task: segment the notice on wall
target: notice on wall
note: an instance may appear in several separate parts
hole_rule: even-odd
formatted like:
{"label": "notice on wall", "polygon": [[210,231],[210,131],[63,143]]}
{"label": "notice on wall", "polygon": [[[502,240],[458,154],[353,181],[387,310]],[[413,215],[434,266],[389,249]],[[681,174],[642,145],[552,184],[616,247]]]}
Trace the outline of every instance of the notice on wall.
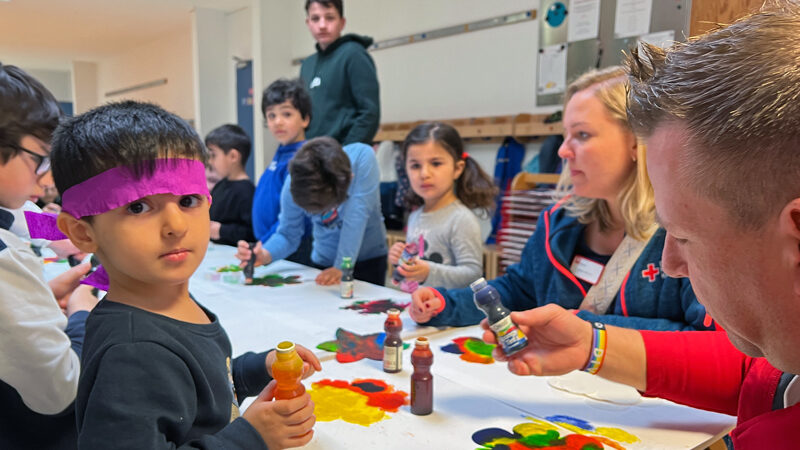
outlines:
{"label": "notice on wall", "polygon": [[652,0],[617,0],[615,15],[614,32],[614,38],[623,38],[648,34],[651,20],[652,6]]}
{"label": "notice on wall", "polygon": [[600,6],[600,0],[570,0],[568,31],[568,42],[572,42],[589,39],[598,38]]}
{"label": "notice on wall", "polygon": [[551,94],[555,94],[564,92],[566,85],[566,78],[567,46],[564,44],[557,44],[540,49],[538,61],[538,87],[537,91],[539,95]]}

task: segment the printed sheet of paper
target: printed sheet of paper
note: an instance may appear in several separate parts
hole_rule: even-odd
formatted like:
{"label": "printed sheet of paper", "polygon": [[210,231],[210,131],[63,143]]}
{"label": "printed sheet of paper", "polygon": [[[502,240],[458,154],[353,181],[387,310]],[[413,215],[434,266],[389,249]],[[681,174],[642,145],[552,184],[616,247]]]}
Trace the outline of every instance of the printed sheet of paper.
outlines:
{"label": "printed sheet of paper", "polygon": [[568,42],[572,42],[596,38],[598,38],[600,6],[600,0],[570,0],[568,31]]}
{"label": "printed sheet of paper", "polygon": [[538,95],[553,94],[564,92],[566,85],[566,70],[567,52],[566,45],[560,44],[544,47],[539,53],[538,70]]}
{"label": "printed sheet of paper", "polygon": [[622,38],[646,34],[649,32],[652,9],[652,0],[617,0],[615,15],[614,32],[614,38]]}

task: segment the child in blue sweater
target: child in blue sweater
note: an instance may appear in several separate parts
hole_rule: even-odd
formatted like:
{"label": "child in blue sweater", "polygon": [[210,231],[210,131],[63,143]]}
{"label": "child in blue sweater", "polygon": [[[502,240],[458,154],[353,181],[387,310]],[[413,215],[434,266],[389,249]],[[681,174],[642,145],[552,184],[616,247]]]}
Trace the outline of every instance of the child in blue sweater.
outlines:
{"label": "child in blue sweater", "polygon": [[[277,231],[280,209],[280,194],[287,176],[289,162],[305,141],[305,130],[310,122],[312,109],[310,96],[298,80],[279,79],[270,84],[263,92],[261,107],[267,127],[273,136],[280,144],[270,164],[259,179],[252,205],[252,224],[256,239],[264,244]],[[305,232],[297,251],[285,259],[310,266],[311,241],[310,222],[305,223]]]}
{"label": "child in blue sweater", "polygon": [[[379,172],[373,149],[366,144],[356,143],[341,147],[333,138],[321,137],[310,140],[303,145],[289,165],[290,175],[281,192],[281,209],[277,232],[262,246],[259,242],[253,250],[256,254],[255,265],[263,265],[286,257],[296,250],[302,239],[305,219],[310,217],[313,227],[313,249],[311,257],[314,266],[323,269],[315,281],[322,285],[339,284],[342,273],[339,268],[344,257],[352,257],[354,264],[354,278],[380,285],[385,281],[387,262],[386,233],[380,209]],[[237,257],[245,264],[253,253],[244,241],[239,243]]]}

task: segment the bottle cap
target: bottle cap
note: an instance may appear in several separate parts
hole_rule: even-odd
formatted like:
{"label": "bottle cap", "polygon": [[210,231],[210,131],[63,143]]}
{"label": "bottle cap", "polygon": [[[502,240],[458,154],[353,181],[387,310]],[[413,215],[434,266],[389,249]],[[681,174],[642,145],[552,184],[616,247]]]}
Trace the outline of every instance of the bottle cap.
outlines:
{"label": "bottle cap", "polygon": [[429,343],[428,338],[423,336],[424,337],[418,337],[415,341],[415,347],[428,347]]}
{"label": "bottle cap", "polygon": [[293,351],[295,351],[295,344],[292,342],[288,341],[284,341],[280,343],[279,343],[276,349],[279,353],[289,353]]}
{"label": "bottle cap", "polygon": [[352,263],[352,257],[348,256],[344,256],[346,257],[342,257],[342,262],[345,263]]}
{"label": "bottle cap", "polygon": [[388,310],[387,313],[389,316],[399,316],[400,312],[400,310],[395,308],[392,308]]}
{"label": "bottle cap", "polygon": [[487,286],[487,284],[486,280],[482,277],[470,284],[470,288],[471,288],[473,292],[476,292]]}

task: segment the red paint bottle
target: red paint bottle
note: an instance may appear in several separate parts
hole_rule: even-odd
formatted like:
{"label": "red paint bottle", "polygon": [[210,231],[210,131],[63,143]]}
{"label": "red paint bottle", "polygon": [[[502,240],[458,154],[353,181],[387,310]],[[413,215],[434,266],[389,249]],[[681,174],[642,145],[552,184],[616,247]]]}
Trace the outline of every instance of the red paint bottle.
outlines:
{"label": "red paint bottle", "polygon": [[295,398],[305,394],[305,388],[301,382],[303,371],[303,361],[297,353],[293,342],[285,341],[278,344],[277,349],[276,360],[273,364],[271,369],[273,377],[276,380],[277,384],[274,394],[275,400],[282,400]]}
{"label": "red paint bottle", "polygon": [[387,311],[388,316],[384,324],[384,329],[386,334],[383,345],[383,370],[388,373],[399,373],[402,369],[402,364],[403,342],[400,336],[402,329],[402,321],[400,317],[400,310],[393,308]]}
{"label": "red paint bottle", "polygon": [[427,337],[420,337],[416,339],[415,346],[411,356],[411,360],[414,370],[411,379],[411,412],[416,415],[426,415],[431,413],[433,408],[433,376],[429,370],[433,362],[433,354],[430,349]]}

